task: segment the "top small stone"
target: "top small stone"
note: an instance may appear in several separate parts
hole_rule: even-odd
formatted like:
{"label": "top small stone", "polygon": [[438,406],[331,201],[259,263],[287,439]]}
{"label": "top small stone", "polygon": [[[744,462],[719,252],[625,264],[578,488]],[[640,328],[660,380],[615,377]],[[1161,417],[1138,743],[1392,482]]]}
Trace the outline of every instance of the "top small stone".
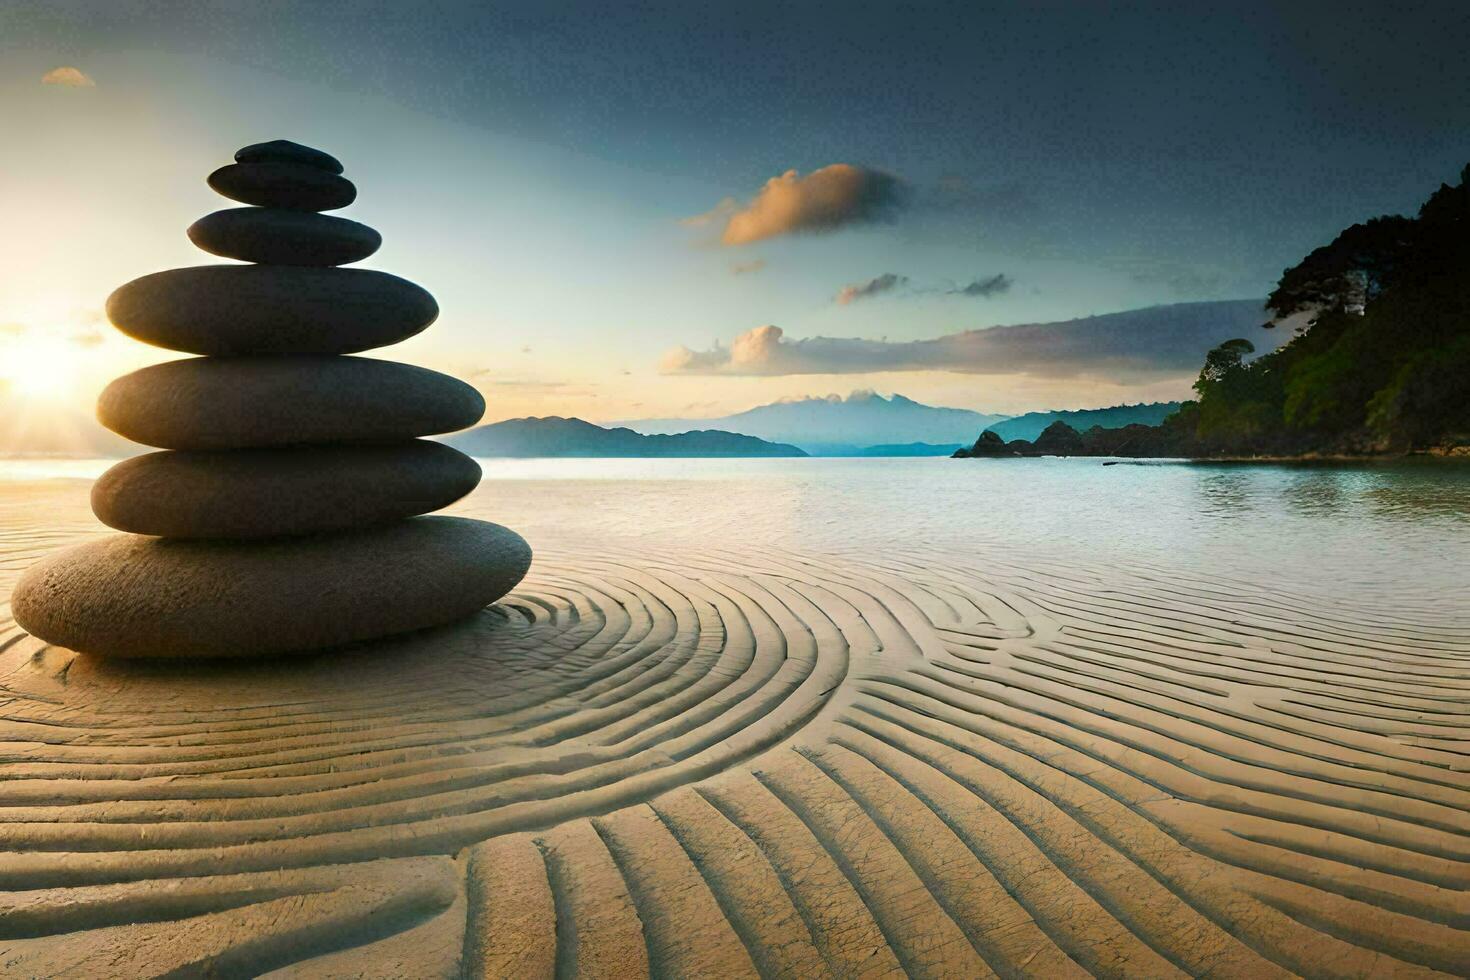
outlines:
{"label": "top small stone", "polygon": [[343,165],[334,157],[322,151],[287,140],[275,140],[242,147],[234,156],[237,163],[288,163],[312,167],[336,175],[343,174]]}

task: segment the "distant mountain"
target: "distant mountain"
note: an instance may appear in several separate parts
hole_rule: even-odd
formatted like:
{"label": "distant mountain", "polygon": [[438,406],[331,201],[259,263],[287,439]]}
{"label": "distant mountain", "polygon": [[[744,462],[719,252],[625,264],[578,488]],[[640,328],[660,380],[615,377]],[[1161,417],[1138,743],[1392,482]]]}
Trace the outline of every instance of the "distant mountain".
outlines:
{"label": "distant mountain", "polygon": [[1019,439],[1033,441],[1053,422],[1062,421],[1078,432],[1085,432],[1094,426],[1110,429],[1121,428],[1129,424],[1157,425],[1180,408],[1180,402],[1145,403],[1087,410],[1032,412],[987,427],[1007,442]]}
{"label": "distant mountain", "polygon": [[780,401],[732,415],[711,419],[641,419],[618,423],[639,432],[653,434],[681,432],[697,428],[711,428],[794,445],[813,455],[863,455],[867,447],[921,442],[942,445],[969,445],[980,430],[1007,417],[963,409],[929,406],[896,394],[887,398],[870,391],[856,391],[844,398],[836,395]]}
{"label": "distant mountain", "polygon": [[775,457],[800,457],[808,455],[794,446],[778,444],[744,435],[723,431],[701,430],[665,435],[644,435],[625,428],[606,428],[576,418],[546,417],[507,420],[445,437],[444,442],[472,456],[529,458],[538,457],[622,458]]}

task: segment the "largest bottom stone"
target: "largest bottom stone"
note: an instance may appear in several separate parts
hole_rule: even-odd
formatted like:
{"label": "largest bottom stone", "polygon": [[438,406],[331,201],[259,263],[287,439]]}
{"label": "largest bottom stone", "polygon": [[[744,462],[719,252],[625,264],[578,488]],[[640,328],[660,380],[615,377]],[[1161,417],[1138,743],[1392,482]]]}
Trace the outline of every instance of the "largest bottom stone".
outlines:
{"label": "largest bottom stone", "polygon": [[452,517],[422,517],[370,530],[283,541],[251,542],[181,541],[122,534],[62,551],[38,563],[21,578],[12,597],[13,616],[24,629],[52,644],[104,657],[214,658],[262,656],[324,648],[445,624],[472,614],[510,591],[529,569],[531,550],[520,536],[500,525]]}

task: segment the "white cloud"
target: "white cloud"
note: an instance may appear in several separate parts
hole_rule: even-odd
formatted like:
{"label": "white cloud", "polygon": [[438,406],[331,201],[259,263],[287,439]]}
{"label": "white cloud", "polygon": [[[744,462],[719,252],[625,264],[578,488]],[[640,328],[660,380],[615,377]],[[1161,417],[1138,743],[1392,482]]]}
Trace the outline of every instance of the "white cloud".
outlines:
{"label": "white cloud", "polygon": [[74,66],[60,66],[44,74],[41,80],[43,84],[75,88],[88,88],[95,87],[95,81],[89,76]]}

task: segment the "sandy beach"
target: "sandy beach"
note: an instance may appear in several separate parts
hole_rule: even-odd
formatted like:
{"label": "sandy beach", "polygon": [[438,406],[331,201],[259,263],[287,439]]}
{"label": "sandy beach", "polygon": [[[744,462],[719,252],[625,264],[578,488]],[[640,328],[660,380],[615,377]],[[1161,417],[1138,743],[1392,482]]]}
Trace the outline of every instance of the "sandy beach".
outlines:
{"label": "sandy beach", "polygon": [[[7,976],[614,976],[1458,976],[1470,970],[1470,629],[1460,608],[1404,590],[1374,603],[1150,559],[1123,566],[1064,545],[1039,551],[915,535],[909,548],[855,534],[846,546],[782,535],[783,521],[813,525],[801,503],[742,532],[702,504],[719,482],[581,479],[554,500],[534,481],[490,479],[453,513],[493,513],[520,526],[537,548],[532,572],[511,596],[464,624],[341,653],[251,664],[109,663],[45,646],[17,629],[0,606],[0,972]],[[0,595],[40,553],[102,532],[87,511],[84,479],[0,481]],[[667,502],[636,535],[588,509],[602,502],[615,515],[654,495]]]}

